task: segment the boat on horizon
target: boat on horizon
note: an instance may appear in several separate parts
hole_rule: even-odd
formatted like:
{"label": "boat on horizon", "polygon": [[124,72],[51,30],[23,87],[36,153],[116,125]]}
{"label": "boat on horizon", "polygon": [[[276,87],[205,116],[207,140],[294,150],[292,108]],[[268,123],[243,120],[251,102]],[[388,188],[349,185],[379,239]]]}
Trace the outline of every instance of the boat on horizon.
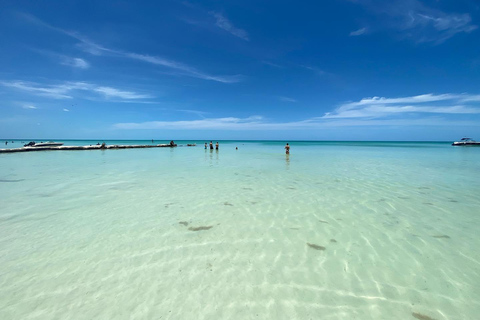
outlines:
{"label": "boat on horizon", "polygon": [[452,146],[480,146],[480,142],[478,142],[470,138],[463,138],[459,141],[454,142],[453,141]]}
{"label": "boat on horizon", "polygon": [[24,147],[48,147],[57,146],[61,146],[65,143],[57,142],[50,141],[48,142],[43,142],[37,143],[33,141],[26,144],[25,143]]}

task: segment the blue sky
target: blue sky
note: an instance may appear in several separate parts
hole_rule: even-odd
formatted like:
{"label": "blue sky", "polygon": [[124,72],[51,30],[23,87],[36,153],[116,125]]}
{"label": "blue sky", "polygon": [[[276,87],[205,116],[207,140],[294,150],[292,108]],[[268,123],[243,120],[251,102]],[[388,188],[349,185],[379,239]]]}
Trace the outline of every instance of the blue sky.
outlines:
{"label": "blue sky", "polygon": [[456,140],[464,136],[480,137],[480,3],[474,0],[428,1],[412,0],[242,1],[27,1],[2,1],[0,12],[0,138],[113,139],[198,139],[354,140]]}

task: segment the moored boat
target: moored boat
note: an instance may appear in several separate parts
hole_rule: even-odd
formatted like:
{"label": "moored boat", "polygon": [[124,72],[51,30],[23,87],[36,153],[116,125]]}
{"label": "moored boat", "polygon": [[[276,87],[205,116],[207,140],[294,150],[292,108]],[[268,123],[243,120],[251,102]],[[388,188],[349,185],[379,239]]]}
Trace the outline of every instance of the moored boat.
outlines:
{"label": "moored boat", "polygon": [[28,147],[48,147],[57,146],[61,146],[65,143],[58,142],[54,142],[52,141],[46,142],[36,143],[32,141],[25,145],[23,146]]}
{"label": "moored boat", "polygon": [[453,141],[452,146],[480,146],[480,142],[478,142],[470,138],[463,138],[459,141],[454,142]]}

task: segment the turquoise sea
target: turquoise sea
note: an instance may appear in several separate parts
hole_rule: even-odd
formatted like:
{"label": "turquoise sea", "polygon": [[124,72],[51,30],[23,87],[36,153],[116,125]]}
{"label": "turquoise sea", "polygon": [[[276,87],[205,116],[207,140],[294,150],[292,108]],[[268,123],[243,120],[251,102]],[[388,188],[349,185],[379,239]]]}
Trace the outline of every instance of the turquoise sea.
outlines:
{"label": "turquoise sea", "polygon": [[[220,141],[220,151],[204,150],[202,140],[194,147],[184,146],[193,141],[177,141],[177,148],[37,152],[0,155],[0,319],[424,319],[480,319],[480,147],[451,147],[449,142],[291,142],[291,155],[284,155],[284,142],[254,141]],[[152,141],[104,141],[108,144],[148,144]],[[89,145],[102,141],[63,141],[67,145]],[[20,140],[6,147],[20,147]]]}

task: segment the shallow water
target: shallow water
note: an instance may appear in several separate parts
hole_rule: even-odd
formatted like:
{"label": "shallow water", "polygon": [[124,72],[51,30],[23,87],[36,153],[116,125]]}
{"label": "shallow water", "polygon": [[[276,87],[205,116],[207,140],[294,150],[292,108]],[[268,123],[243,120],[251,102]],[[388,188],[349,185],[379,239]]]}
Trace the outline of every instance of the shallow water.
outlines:
{"label": "shallow water", "polygon": [[[449,143],[291,142],[291,156],[284,155],[283,142],[220,142],[220,151],[203,150],[203,140],[194,147],[143,149],[39,152],[0,155],[0,319],[330,319],[414,319],[424,315],[434,319],[477,319],[480,309],[480,238],[476,233],[480,219],[480,148],[451,147]],[[94,144],[98,141],[65,141],[65,145]],[[106,144],[145,143],[149,141],[110,142]]]}

